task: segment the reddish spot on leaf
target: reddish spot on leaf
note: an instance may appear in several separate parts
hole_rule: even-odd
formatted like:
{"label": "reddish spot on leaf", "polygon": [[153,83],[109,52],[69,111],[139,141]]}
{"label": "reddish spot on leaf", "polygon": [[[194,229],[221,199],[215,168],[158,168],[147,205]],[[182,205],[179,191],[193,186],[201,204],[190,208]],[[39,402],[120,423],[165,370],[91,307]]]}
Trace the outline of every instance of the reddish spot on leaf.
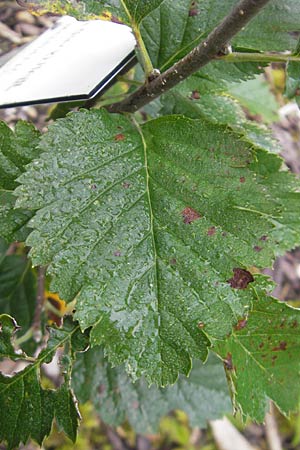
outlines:
{"label": "reddish spot on leaf", "polygon": [[200,94],[197,90],[193,90],[195,91],[192,91],[191,98],[195,100],[199,100],[200,98]]}
{"label": "reddish spot on leaf", "polygon": [[138,409],[139,407],[139,402],[138,401],[134,401],[131,406],[132,406],[133,409]]}
{"label": "reddish spot on leaf", "polygon": [[193,8],[189,10],[189,16],[192,16],[190,17],[198,15],[199,13],[198,9],[194,8]]}
{"label": "reddish spot on leaf", "polygon": [[206,325],[202,322],[199,322],[197,326],[198,326],[199,329],[203,329],[205,326]]}
{"label": "reddish spot on leaf", "polygon": [[258,246],[254,246],[253,249],[254,251],[259,252],[262,250],[262,247]]}
{"label": "reddish spot on leaf", "polygon": [[279,345],[273,348],[272,351],[282,351],[286,350],[287,344],[285,341],[281,341]]}
{"label": "reddish spot on leaf", "polygon": [[201,218],[200,214],[196,211],[190,207],[186,207],[181,213],[185,224],[189,224],[198,219]]}
{"label": "reddish spot on leaf", "polygon": [[268,240],[268,236],[264,235],[260,237],[260,240],[263,241],[267,241]]}
{"label": "reddish spot on leaf", "polygon": [[216,231],[216,228],[213,226],[209,228],[207,232],[207,235],[210,236],[214,235]]}
{"label": "reddish spot on leaf", "polygon": [[249,283],[254,281],[252,274],[248,271],[244,269],[238,268],[234,268],[233,271],[234,275],[231,279],[227,280],[231,287],[237,289],[246,289]]}
{"label": "reddish spot on leaf", "polygon": [[98,387],[98,393],[100,394],[104,393],[106,389],[104,384],[100,384]]}
{"label": "reddish spot on leaf", "polygon": [[170,265],[174,266],[175,264],[176,266],[177,260],[174,258],[173,258],[169,261]]}
{"label": "reddish spot on leaf", "polygon": [[240,176],[240,182],[243,183],[247,180],[244,179],[246,178],[242,176],[241,178]]}
{"label": "reddish spot on leaf", "polygon": [[112,16],[111,18],[111,22],[121,24],[123,24],[123,22],[119,20],[116,16]]}
{"label": "reddish spot on leaf", "polygon": [[121,256],[121,251],[120,250],[116,250],[114,253],[114,256],[119,257]]}
{"label": "reddish spot on leaf", "polygon": [[233,370],[232,354],[229,351],[226,356],[226,357],[223,362],[224,364],[225,369],[229,370]]}
{"label": "reddish spot on leaf", "polygon": [[240,319],[235,327],[235,330],[240,330],[246,327],[247,323],[247,318],[244,318]]}
{"label": "reddish spot on leaf", "polygon": [[126,182],[125,181],[122,185],[124,189],[128,189],[130,187],[130,183]]}
{"label": "reddish spot on leaf", "polygon": [[89,187],[93,190],[95,190],[97,187],[97,185],[95,184],[93,184]]}
{"label": "reddish spot on leaf", "polygon": [[114,139],[116,140],[114,141],[123,141],[125,138],[124,134],[120,133],[116,135],[115,135]]}

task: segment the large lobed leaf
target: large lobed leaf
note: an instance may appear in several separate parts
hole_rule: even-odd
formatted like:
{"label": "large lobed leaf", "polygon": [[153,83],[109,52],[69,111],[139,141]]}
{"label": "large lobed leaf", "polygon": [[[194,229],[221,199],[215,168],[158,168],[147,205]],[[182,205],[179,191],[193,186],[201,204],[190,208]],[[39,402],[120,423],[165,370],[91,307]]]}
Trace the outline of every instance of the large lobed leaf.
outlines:
{"label": "large lobed leaf", "polygon": [[49,265],[49,273],[53,276],[52,291],[58,291],[62,298],[70,300],[77,294],[76,316],[83,329],[92,326],[91,345],[104,344],[109,360],[115,364],[126,363],[126,370],[134,377],[145,374],[148,380],[164,386],[175,381],[179,372],[189,374],[192,357],[206,359],[209,339],[226,337],[232,327],[251,305],[253,295],[250,289],[233,289],[228,282],[234,268],[264,267],[270,265],[275,252],[299,243],[299,221],[296,205],[299,201],[298,183],[294,177],[281,170],[281,159],[244,141],[222,126],[213,126],[203,121],[174,116],[158,119],[144,125],[142,130],[137,130],[126,118],[97,110],[76,113],[56,122],[42,140],[43,157],[28,167],[27,173],[20,178],[18,206],[38,211],[30,222],[33,231],[28,239],[34,264]]}
{"label": "large lobed leaf", "polygon": [[29,232],[25,226],[32,214],[30,211],[20,208],[15,208],[15,198],[13,194],[13,190],[17,185],[16,179],[25,169],[26,164],[30,162],[40,154],[36,147],[39,136],[39,132],[35,130],[33,126],[25,122],[17,122],[14,133],[4,122],[0,122],[0,236],[4,238],[8,241],[17,240],[24,240]]}
{"label": "large lobed leaf", "polygon": [[[45,389],[41,386],[40,377],[40,368],[43,363],[49,363],[59,347],[68,344],[70,352],[83,350],[86,345],[86,338],[80,331],[78,326],[68,324],[62,329],[52,329],[47,348],[42,351],[33,363],[13,376],[6,376],[0,373],[0,441],[6,441],[8,450],[15,448],[23,441],[24,445],[30,437],[41,444],[44,438],[50,433],[54,417],[60,430],[62,430],[75,442],[79,415],[69,383],[69,379],[65,375],[65,382],[56,390]],[[18,353],[13,354],[13,347],[11,341],[15,327],[15,323],[11,317],[6,315],[0,315],[0,348],[2,357],[21,358],[25,356]]]}
{"label": "large lobed leaf", "polygon": [[103,355],[102,348],[95,347],[86,352],[78,355],[74,367],[73,388],[80,402],[92,401],[101,417],[108,424],[116,426],[120,424],[127,418],[136,432],[143,434],[157,432],[159,421],[162,416],[175,409],[182,409],[188,414],[191,426],[206,427],[207,421],[221,416],[226,413],[231,411],[231,404],[228,392],[225,375],[220,361],[212,354],[205,365],[197,361],[188,379],[182,375],[175,386],[164,388],[148,387],[144,378],[133,383],[126,374],[123,367],[112,368]]}

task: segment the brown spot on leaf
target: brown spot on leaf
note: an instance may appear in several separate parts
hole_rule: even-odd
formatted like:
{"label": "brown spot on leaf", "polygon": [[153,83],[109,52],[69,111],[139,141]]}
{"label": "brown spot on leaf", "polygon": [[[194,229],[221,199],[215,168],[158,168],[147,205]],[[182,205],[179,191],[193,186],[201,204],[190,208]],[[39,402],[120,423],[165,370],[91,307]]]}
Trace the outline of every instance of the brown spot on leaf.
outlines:
{"label": "brown spot on leaf", "polygon": [[120,250],[116,250],[114,253],[114,256],[119,257],[121,256],[121,251]]}
{"label": "brown spot on leaf", "polygon": [[199,322],[197,326],[198,326],[199,329],[203,329],[205,326],[206,325],[202,322]]}
{"label": "brown spot on leaf", "polygon": [[199,14],[199,12],[197,8],[191,8],[189,11],[189,16],[191,17],[195,16]]}
{"label": "brown spot on leaf", "polygon": [[116,141],[123,141],[125,138],[124,134],[120,133],[116,135],[115,134],[114,139]]}
{"label": "brown spot on leaf", "polygon": [[131,406],[132,406],[133,409],[138,409],[139,407],[139,402],[138,401],[134,401]]}
{"label": "brown spot on leaf", "polygon": [[231,287],[237,289],[246,289],[249,283],[254,281],[252,274],[248,271],[244,269],[238,268],[234,268],[233,271],[234,275],[231,279],[227,280]]}
{"label": "brown spot on leaf", "polygon": [[113,15],[112,14],[111,21],[111,22],[120,24],[124,24],[123,23],[122,20],[121,22],[119,18]]}
{"label": "brown spot on leaf", "polygon": [[176,265],[177,261],[176,258],[171,258],[173,259],[170,259],[169,263],[171,263],[169,264],[173,266]]}
{"label": "brown spot on leaf", "polygon": [[279,345],[273,348],[272,351],[282,351],[286,350],[287,344],[285,341],[281,341]]}
{"label": "brown spot on leaf", "polygon": [[259,252],[262,250],[262,247],[258,246],[254,246],[253,249],[254,251]]}
{"label": "brown spot on leaf", "polygon": [[240,319],[235,327],[235,330],[240,330],[246,327],[247,323],[247,318],[244,318]]}
{"label": "brown spot on leaf", "polygon": [[89,187],[93,190],[96,190],[97,186],[96,184],[93,184]]}
{"label": "brown spot on leaf", "polygon": [[98,393],[100,394],[104,393],[106,389],[104,384],[100,384],[98,387]]}
{"label": "brown spot on leaf", "polygon": [[216,231],[216,228],[213,226],[209,228],[207,232],[207,235],[210,236],[214,235]]}
{"label": "brown spot on leaf", "polygon": [[225,369],[229,370],[233,370],[232,354],[229,351],[226,356],[226,357],[223,362],[224,364]]}
{"label": "brown spot on leaf", "polygon": [[298,327],[298,323],[297,320],[295,320],[293,321],[291,326],[293,327],[291,328],[295,328]]}
{"label": "brown spot on leaf", "polygon": [[260,240],[263,241],[267,241],[268,240],[268,236],[264,235],[260,237]]}
{"label": "brown spot on leaf", "polygon": [[264,344],[262,341],[259,345],[260,350],[262,347],[263,349]]}
{"label": "brown spot on leaf", "polygon": [[124,189],[128,189],[130,187],[130,183],[126,182],[125,181],[122,185]]}
{"label": "brown spot on leaf", "polygon": [[199,91],[195,90],[193,92],[192,90],[191,99],[198,100],[200,99],[200,95]]}
{"label": "brown spot on leaf", "polygon": [[244,179],[246,178],[242,176],[241,178],[240,176],[240,182],[243,183],[247,180]]}
{"label": "brown spot on leaf", "polygon": [[186,207],[181,213],[185,224],[189,224],[198,219],[201,218],[200,214],[196,211],[190,207]]}

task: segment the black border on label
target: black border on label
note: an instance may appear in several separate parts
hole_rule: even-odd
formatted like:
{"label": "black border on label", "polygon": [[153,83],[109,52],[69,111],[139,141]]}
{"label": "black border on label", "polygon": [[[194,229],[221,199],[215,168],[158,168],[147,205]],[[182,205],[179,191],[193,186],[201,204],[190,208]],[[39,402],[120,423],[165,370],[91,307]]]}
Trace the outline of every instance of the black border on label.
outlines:
{"label": "black border on label", "polygon": [[32,105],[67,102],[78,101],[82,100],[83,101],[88,100],[93,98],[98,94],[102,93],[114,84],[116,77],[121,74],[126,72],[136,64],[137,62],[135,51],[134,50],[129,54],[99,83],[96,87],[91,90],[89,94],[80,94],[76,95],[42,99],[4,104],[0,104],[0,109]]}

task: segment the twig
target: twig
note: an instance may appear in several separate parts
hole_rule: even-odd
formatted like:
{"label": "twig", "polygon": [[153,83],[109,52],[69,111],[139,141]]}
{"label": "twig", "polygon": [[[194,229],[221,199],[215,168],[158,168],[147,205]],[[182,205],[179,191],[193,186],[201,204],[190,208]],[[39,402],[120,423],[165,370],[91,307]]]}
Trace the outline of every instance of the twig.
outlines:
{"label": "twig", "polygon": [[17,250],[18,246],[19,243],[16,241],[12,243],[11,243],[8,248],[5,254],[7,256],[15,254],[16,250]]}
{"label": "twig", "polygon": [[130,450],[132,449],[128,446],[126,444],[116,431],[115,433],[115,431],[112,428],[107,425],[102,424],[105,429],[106,434],[108,439],[112,445],[114,450]]}
{"label": "twig", "polygon": [[201,43],[196,47],[187,55],[162,74],[150,82],[147,81],[142,87],[120,102],[110,105],[107,109],[111,112],[134,112],[153,100],[185,79],[217,57],[219,53],[222,49],[253,17],[257,15],[262,8],[270,1],[268,0],[241,0],[228,15],[223,20],[209,35],[206,40]]}
{"label": "twig", "polygon": [[32,326],[33,334],[33,336],[36,342],[40,342],[41,338],[41,315],[43,307],[44,302],[45,280],[46,271],[46,267],[42,266],[38,266],[38,277],[36,305],[35,310]]}
{"label": "twig", "polygon": [[283,448],[281,442],[275,417],[275,409],[273,403],[271,403],[270,406],[270,412],[267,413],[265,417],[265,424],[266,438],[268,445],[269,450],[283,450]]}
{"label": "twig", "polygon": [[300,62],[300,56],[294,55],[287,53],[274,53],[266,52],[258,53],[252,52],[254,53],[240,52],[233,52],[227,55],[218,57],[215,59],[225,62],[231,62],[235,63],[242,62],[260,62],[264,63],[273,62],[284,62],[286,63],[291,61]]}

